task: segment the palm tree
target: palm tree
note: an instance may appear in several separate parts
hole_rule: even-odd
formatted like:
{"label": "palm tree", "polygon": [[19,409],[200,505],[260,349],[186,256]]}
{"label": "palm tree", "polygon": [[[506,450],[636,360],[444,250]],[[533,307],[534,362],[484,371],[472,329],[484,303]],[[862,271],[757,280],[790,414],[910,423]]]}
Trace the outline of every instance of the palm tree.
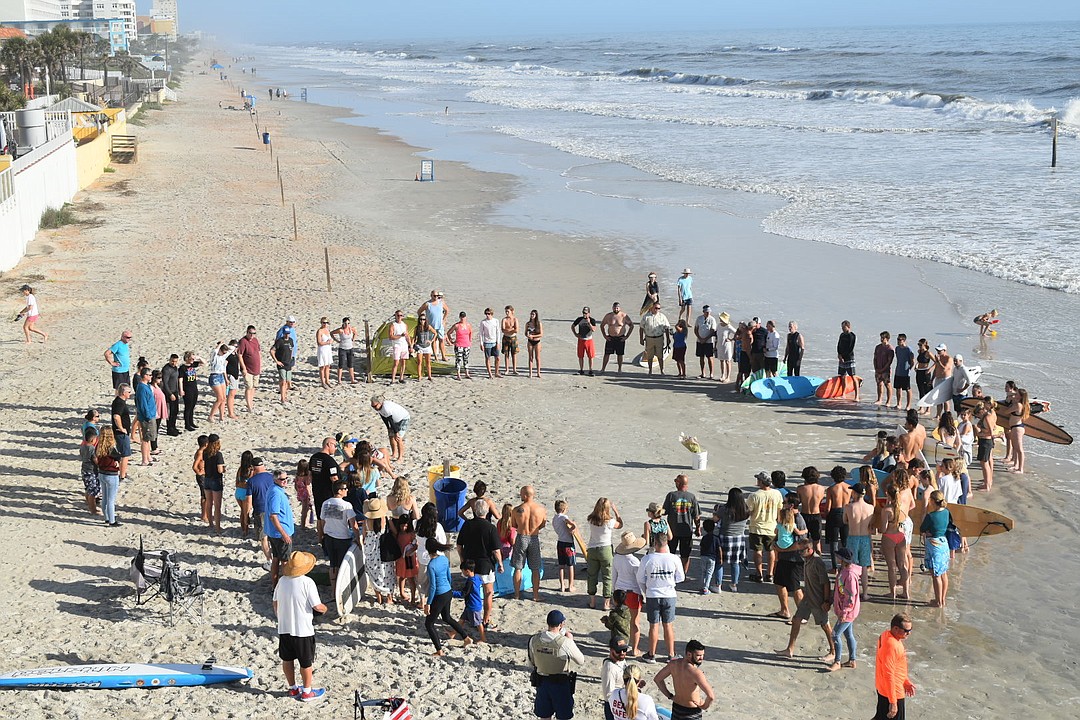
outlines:
{"label": "palm tree", "polygon": [[17,76],[22,84],[33,83],[33,67],[32,58],[34,53],[29,40],[16,37],[6,41],[0,49],[0,64],[4,65],[6,78],[11,81]]}
{"label": "palm tree", "polygon": [[39,36],[36,40],[42,51],[45,66],[53,79],[64,84],[67,79],[66,66],[76,50],[77,36],[67,27],[59,26]]}

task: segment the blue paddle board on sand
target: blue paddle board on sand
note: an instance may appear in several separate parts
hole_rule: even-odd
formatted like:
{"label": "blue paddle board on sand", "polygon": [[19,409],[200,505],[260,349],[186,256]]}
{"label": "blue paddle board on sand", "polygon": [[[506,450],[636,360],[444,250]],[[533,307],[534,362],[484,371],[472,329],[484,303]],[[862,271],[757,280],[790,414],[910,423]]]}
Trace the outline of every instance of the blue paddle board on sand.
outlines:
{"label": "blue paddle board on sand", "polygon": [[57,666],[14,671],[0,675],[0,688],[57,688],[112,689],[196,686],[233,682],[253,678],[253,671],[249,668],[218,666],[207,664],[103,664]]}
{"label": "blue paddle board on sand", "polygon": [[824,382],[824,378],[808,376],[793,376],[781,377],[775,377],[758,379],[751,383],[749,390],[753,396],[761,400],[770,401],[780,401],[807,398],[813,396],[820,385]]}

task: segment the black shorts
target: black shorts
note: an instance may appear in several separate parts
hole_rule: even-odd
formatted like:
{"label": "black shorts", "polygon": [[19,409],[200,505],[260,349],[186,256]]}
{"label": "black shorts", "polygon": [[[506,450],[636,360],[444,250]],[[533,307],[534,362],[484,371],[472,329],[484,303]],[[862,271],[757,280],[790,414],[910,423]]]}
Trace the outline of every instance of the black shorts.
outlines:
{"label": "black shorts", "polygon": [[774,585],[782,587],[793,593],[800,589],[803,580],[804,570],[804,563],[795,552],[779,554],[775,567],[773,579]]}
{"label": "black shorts", "polygon": [[992,438],[979,438],[978,440],[977,461],[981,463],[991,461],[994,446],[994,442]]}
{"label": "black shorts", "polygon": [[897,714],[891,719],[888,716],[890,701],[879,693],[877,696],[877,702],[876,713],[873,719],[874,720],[905,720],[905,698],[900,698],[897,702]]}
{"label": "black shorts", "polygon": [[289,555],[292,549],[291,542],[286,543],[284,539],[279,537],[268,537],[269,544],[272,558],[283,562],[287,561]]}
{"label": "black shorts", "polygon": [[344,349],[338,348],[338,367],[344,369],[352,369],[354,362],[354,349]]}
{"label": "black shorts", "polygon": [[332,569],[336,569],[340,567],[353,542],[352,538],[340,539],[325,535],[323,539],[322,547]]}
{"label": "black shorts", "polygon": [[312,667],[315,656],[315,636],[298,637],[287,634],[279,634],[279,645],[278,652],[280,660],[288,662],[297,661],[302,669]]}
{"label": "black shorts", "polygon": [[816,543],[821,540],[822,534],[821,519],[819,514],[803,514],[803,518],[807,528],[809,538]]}
{"label": "black shorts", "polygon": [[749,354],[740,351],[738,358],[738,369],[740,374],[747,375],[751,373],[751,364]]}
{"label": "black shorts", "polygon": [[703,358],[707,358],[715,356],[715,346],[710,342],[696,342],[696,357]]}
{"label": "black shorts", "polygon": [[779,363],[778,358],[774,357],[764,357],[764,369],[769,372],[777,372]]}
{"label": "black shorts", "polygon": [[681,362],[685,361],[686,351],[686,345],[681,347],[673,348],[672,353],[672,359],[676,362]]}
{"label": "black shorts", "polygon": [[607,339],[605,343],[604,353],[606,357],[613,354],[621,358],[625,353],[625,338],[614,338],[612,339]]}
{"label": "black shorts", "polygon": [[901,390],[910,391],[911,387],[911,379],[910,375],[894,375],[893,382],[894,388],[899,391]]}
{"label": "black shorts", "polygon": [[678,554],[684,561],[691,556],[693,547],[693,536],[673,536],[669,543],[669,551],[673,554]]}
{"label": "black shorts", "polygon": [[844,523],[842,509],[834,509],[829,511],[825,523],[825,536],[828,543],[846,542],[847,534],[847,527]]}
{"label": "black shorts", "polygon": [[756,372],[764,368],[765,364],[765,357],[763,352],[752,352],[749,357],[751,371]]}

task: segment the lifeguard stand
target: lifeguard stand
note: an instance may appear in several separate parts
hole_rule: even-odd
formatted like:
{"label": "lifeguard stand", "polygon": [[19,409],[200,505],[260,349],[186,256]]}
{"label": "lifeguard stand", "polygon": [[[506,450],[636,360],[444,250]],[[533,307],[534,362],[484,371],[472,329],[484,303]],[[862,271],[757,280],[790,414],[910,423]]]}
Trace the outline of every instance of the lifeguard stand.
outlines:
{"label": "lifeguard stand", "polygon": [[420,172],[416,180],[423,181],[434,181],[434,164],[433,160],[422,160],[421,164]]}

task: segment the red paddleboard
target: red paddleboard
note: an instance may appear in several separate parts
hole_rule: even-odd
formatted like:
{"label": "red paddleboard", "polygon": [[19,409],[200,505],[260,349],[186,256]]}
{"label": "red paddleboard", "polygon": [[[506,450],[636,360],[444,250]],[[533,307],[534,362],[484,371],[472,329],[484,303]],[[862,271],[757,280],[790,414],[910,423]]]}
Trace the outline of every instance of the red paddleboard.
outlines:
{"label": "red paddleboard", "polygon": [[842,398],[844,397],[856,393],[863,379],[858,376],[836,376],[828,379],[820,385],[815,394],[817,398],[824,399]]}

